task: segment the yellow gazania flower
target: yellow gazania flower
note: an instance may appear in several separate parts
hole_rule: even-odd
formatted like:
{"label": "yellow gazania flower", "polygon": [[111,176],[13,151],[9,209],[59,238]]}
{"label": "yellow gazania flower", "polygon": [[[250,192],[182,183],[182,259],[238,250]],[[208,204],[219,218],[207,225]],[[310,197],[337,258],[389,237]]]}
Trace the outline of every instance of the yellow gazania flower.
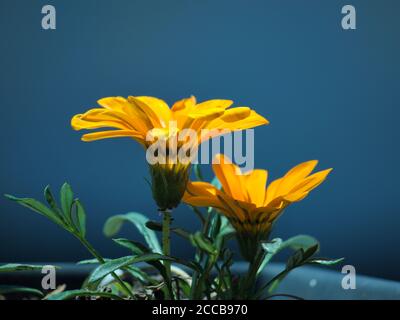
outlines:
{"label": "yellow gazania flower", "polygon": [[194,206],[212,207],[216,209],[227,217],[237,232],[237,236],[242,254],[246,259],[251,260],[255,255],[260,241],[267,239],[273,224],[286,207],[290,204],[304,199],[311,191],[323,182],[332,169],[323,170],[310,175],[319,161],[314,160],[302,163],[294,167],[282,177],[272,182],[266,187],[268,171],[259,169],[253,170],[245,174],[224,155],[218,155],[212,169],[222,186],[222,192],[210,183],[202,182],[189,182],[183,201]]}
{"label": "yellow gazania flower", "polygon": [[[228,108],[234,103],[230,100],[210,100],[198,103],[193,96],[176,102],[171,108],[161,99],[143,96],[139,97],[131,96],[127,98],[121,97],[111,97],[100,99],[97,103],[103,108],[94,108],[83,114],[76,114],[71,121],[72,128],[76,130],[86,129],[115,128],[110,130],[87,133],[82,136],[82,141],[92,141],[102,139],[118,137],[129,137],[137,141],[147,149],[153,142],[145,140],[149,132],[157,139],[168,140],[175,139],[183,129],[193,129],[197,134],[196,146],[206,140],[229,131],[244,130],[269,123],[267,120],[248,107]],[[161,210],[173,208],[179,204],[185,190],[188,179],[190,164],[173,163],[151,165],[152,185],[153,195]],[[212,130],[206,135],[200,135],[202,129]],[[181,146],[182,142],[176,141],[177,149]],[[172,130],[170,123],[174,123]]]}

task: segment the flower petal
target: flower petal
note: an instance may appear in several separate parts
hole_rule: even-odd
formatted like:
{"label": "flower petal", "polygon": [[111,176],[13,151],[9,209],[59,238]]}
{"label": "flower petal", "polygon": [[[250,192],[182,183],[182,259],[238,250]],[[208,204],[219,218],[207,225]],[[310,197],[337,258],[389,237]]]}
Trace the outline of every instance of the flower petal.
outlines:
{"label": "flower petal", "polygon": [[224,191],[233,198],[239,200],[245,200],[246,196],[244,191],[242,187],[242,181],[243,181],[241,173],[240,168],[233,164],[229,158],[219,153],[215,158],[212,165],[213,170],[215,175],[216,175],[222,186]]}
{"label": "flower petal", "polygon": [[222,110],[229,108],[233,103],[233,101],[231,100],[217,99],[211,99],[213,100],[208,100],[195,105],[196,110],[204,110],[217,108],[220,109],[224,109]]}
{"label": "flower petal", "polygon": [[304,162],[294,167],[286,173],[281,182],[277,190],[277,195],[284,195],[288,193],[297,183],[309,175],[314,169],[318,163],[318,161],[316,160],[312,160],[310,161]]}
{"label": "flower petal", "polygon": [[247,191],[248,198],[251,202],[257,206],[262,206],[264,203],[266,190],[266,186],[268,174],[267,170],[256,169],[243,176],[244,184]]}
{"label": "flower petal", "polygon": [[111,131],[106,131],[90,133],[83,135],[82,138],[83,141],[87,142],[104,139],[108,138],[123,137],[131,137],[138,141],[139,143],[144,144],[144,143],[143,139],[141,135],[134,131],[128,130],[113,130]]}
{"label": "flower petal", "polygon": [[163,119],[157,114],[157,110],[155,110],[149,105],[136,97],[132,96],[128,96],[128,101],[135,107],[142,111],[145,116],[145,117],[151,124],[154,128],[160,128],[165,127],[166,124],[164,124]]}
{"label": "flower petal", "polygon": [[303,180],[299,182],[294,186],[292,188],[289,193],[303,193],[308,192],[312,190],[321,184],[332,170],[332,168],[330,168],[313,174]]}
{"label": "flower petal", "polygon": [[169,122],[171,118],[171,111],[167,103],[164,101],[158,98],[146,96],[135,97],[149,106],[153,108],[153,109],[158,115],[162,120],[164,126],[168,125]]}

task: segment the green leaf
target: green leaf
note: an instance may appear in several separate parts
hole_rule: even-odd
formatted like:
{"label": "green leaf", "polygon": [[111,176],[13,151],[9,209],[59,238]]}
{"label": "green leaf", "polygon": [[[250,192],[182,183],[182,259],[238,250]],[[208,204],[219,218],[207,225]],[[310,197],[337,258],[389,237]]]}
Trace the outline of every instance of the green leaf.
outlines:
{"label": "green leaf", "polygon": [[0,294],[3,295],[17,293],[24,293],[40,297],[44,297],[44,294],[40,291],[36,289],[32,288],[15,286],[11,285],[0,285]]}
{"label": "green leaf", "polygon": [[[191,240],[190,239],[191,234],[187,231],[181,228],[171,228],[170,231],[183,238],[187,240]],[[158,232],[162,232],[162,224],[152,221],[148,221],[145,226],[151,230]]]}
{"label": "green leaf", "polygon": [[264,258],[258,270],[257,274],[261,273],[268,263],[270,262],[274,255],[276,255],[281,249],[282,251],[282,243],[283,243],[282,239],[278,238],[276,238],[267,243],[262,243],[262,247],[265,251],[266,253]]}
{"label": "green leaf", "polygon": [[303,249],[299,249],[291,256],[289,258],[287,262],[287,266],[286,268],[287,270],[291,270],[301,265],[305,262],[304,251]]}
{"label": "green leaf", "polygon": [[64,222],[60,219],[56,212],[50,209],[42,203],[34,199],[30,198],[18,198],[11,195],[6,194],[5,197],[8,199],[16,202],[23,206],[28,208],[46,217],[52,221],[53,222],[63,227],[65,227],[65,226]]}
{"label": "green leaf", "polygon": [[86,214],[83,206],[81,202],[77,199],[74,202],[74,204],[76,216],[77,227],[81,235],[84,237],[86,236]]}
{"label": "green leaf", "polygon": [[65,182],[62,186],[60,191],[61,207],[65,217],[70,220],[71,220],[71,214],[72,206],[74,198],[73,192],[69,184]]}
{"label": "green leaf", "polygon": [[308,261],[307,260],[307,264],[316,264],[320,265],[329,266],[335,265],[345,260],[344,259],[344,258],[335,259],[331,260],[333,259],[319,258],[315,258],[317,259],[312,259]]}
{"label": "green leaf", "polygon": [[[99,264],[99,263],[98,259],[94,259],[96,258],[92,259],[88,259],[82,260],[77,262],[78,265],[91,264]],[[112,259],[107,258],[103,258],[104,261],[106,262],[112,260]]]}
{"label": "green leaf", "polygon": [[[119,238],[121,239],[113,239],[114,242],[132,251],[136,256],[140,256],[146,254],[150,254],[151,252],[149,248],[138,242],[129,240],[127,239]],[[160,261],[155,260],[151,260],[149,261],[145,261],[145,262],[159,271],[165,281],[168,277],[165,267]],[[135,267],[131,266],[130,266],[126,268],[129,272],[133,268]],[[168,284],[169,289],[172,290],[171,284]],[[149,282],[151,282],[151,279],[149,278]]]}
{"label": "green leaf", "polygon": [[197,232],[193,235],[191,235],[191,241],[194,246],[210,254],[210,255],[214,255],[218,254],[218,251],[209,239],[205,238],[201,232]]}
{"label": "green leaf", "polygon": [[118,233],[124,222],[130,222],[135,225],[138,230],[144,237],[148,245],[152,250],[153,252],[158,253],[162,252],[156,233],[152,230],[146,227],[146,223],[150,220],[142,214],[133,212],[123,215],[117,215],[109,218],[105,223],[103,231],[106,236],[111,237],[117,233]]}
{"label": "green leaf", "polygon": [[44,266],[43,265],[39,265],[19,264],[11,263],[9,264],[1,265],[0,268],[0,272],[8,272],[25,271],[42,270]]}
{"label": "green leaf", "polygon": [[114,294],[106,292],[93,291],[89,291],[84,289],[77,289],[79,290],[74,290],[59,292],[60,293],[50,294],[47,298],[47,300],[68,300],[73,299],[77,297],[103,297],[112,299],[117,300],[122,300],[124,299]]}
{"label": "green leaf", "polygon": [[146,227],[154,231],[161,232],[162,232],[162,224],[154,221],[150,221],[150,220],[146,222]]}
{"label": "green leaf", "polygon": [[126,268],[127,272],[128,272],[136,279],[143,283],[152,283],[152,284],[156,282],[152,277],[138,267],[130,266]]}
{"label": "green leaf", "polygon": [[133,264],[132,261],[134,258],[134,256],[127,256],[123,257],[111,260],[99,266],[93,271],[88,280],[89,283],[95,282],[101,279],[111,273],[115,271],[131,264]]}
{"label": "green leaf", "polygon": [[136,255],[141,255],[145,253],[151,253],[149,248],[138,242],[122,238],[118,238],[120,239],[112,239],[114,242],[130,250]]}
{"label": "green leaf", "polygon": [[59,212],[59,209],[55,199],[52,193],[49,185],[45,187],[44,191],[44,195],[47,202],[49,204],[53,211],[58,212]]}
{"label": "green leaf", "polygon": [[262,271],[275,255],[284,249],[289,248],[294,250],[298,250],[302,249],[304,251],[319,244],[317,240],[313,237],[306,235],[299,235],[288,239],[288,240],[284,241],[278,238],[274,239],[271,241],[266,243],[262,243],[262,247],[267,252],[258,270],[258,274]]}
{"label": "green leaf", "polygon": [[[336,264],[344,260],[342,259],[330,260],[323,258],[312,258],[319,250],[319,243],[315,238],[303,235],[299,235],[282,242],[277,239],[272,240],[275,243],[265,243],[261,245],[267,253],[265,258],[267,258],[269,253],[273,255],[285,248],[289,247],[296,250],[293,255],[289,257],[285,269],[282,271],[271,280],[260,288],[253,298],[258,298],[262,295],[264,290],[267,288],[269,293],[273,292],[284,278],[294,269],[307,264],[316,264],[328,266]],[[257,272],[260,272],[265,265],[263,260],[263,263]]]}
{"label": "green leaf", "polygon": [[287,270],[291,270],[304,264],[319,250],[319,244],[316,244],[304,250],[305,249],[301,248],[298,250],[290,257],[289,258],[287,262]]}
{"label": "green leaf", "polygon": [[298,235],[291,238],[290,238],[282,243],[284,249],[285,248],[290,248],[294,250],[303,249],[305,250],[319,243],[318,240],[311,236],[305,235]]}
{"label": "green leaf", "polygon": [[112,260],[101,265],[94,270],[89,279],[89,282],[94,282],[101,279],[112,272],[117,270],[131,265],[136,263],[145,262],[159,261],[164,260],[170,261],[182,264],[194,270],[201,271],[201,268],[197,265],[193,263],[185,261],[180,259],[159,254],[155,253],[151,253],[138,256],[127,256]]}
{"label": "green leaf", "polygon": [[219,230],[214,230],[215,233],[216,231],[215,237],[216,241],[215,241],[217,248],[221,248],[223,242],[227,239],[231,237],[235,234],[235,230],[232,226],[228,219],[224,216],[218,214],[220,219],[220,221]]}

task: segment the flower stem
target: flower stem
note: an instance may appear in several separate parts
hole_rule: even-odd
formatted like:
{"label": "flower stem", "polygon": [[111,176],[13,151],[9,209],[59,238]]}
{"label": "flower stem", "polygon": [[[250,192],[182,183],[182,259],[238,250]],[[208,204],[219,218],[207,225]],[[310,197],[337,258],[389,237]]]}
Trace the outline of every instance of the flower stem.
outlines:
{"label": "flower stem", "polygon": [[[105,261],[103,258],[94,248],[86,239],[77,234],[74,234],[76,237],[85,247],[99,262],[99,263],[104,265]],[[119,283],[122,289],[128,297],[129,296],[135,298],[134,294],[131,291],[121,279],[115,272],[112,272],[111,274],[115,280]]]}
{"label": "flower stem", "polygon": [[[169,210],[165,210],[161,211],[163,215],[162,234],[162,238],[163,254],[167,256],[170,256],[170,235],[171,215],[171,211]],[[171,262],[166,260],[164,262],[164,266],[166,271],[166,275],[168,283],[172,284],[171,269]],[[173,299],[173,293],[171,293],[169,299]]]}
{"label": "flower stem", "polygon": [[257,272],[262,262],[265,255],[265,254],[259,247],[256,254],[254,258],[250,261],[242,293],[242,299],[247,299],[254,294],[254,292],[256,284],[257,276]]}

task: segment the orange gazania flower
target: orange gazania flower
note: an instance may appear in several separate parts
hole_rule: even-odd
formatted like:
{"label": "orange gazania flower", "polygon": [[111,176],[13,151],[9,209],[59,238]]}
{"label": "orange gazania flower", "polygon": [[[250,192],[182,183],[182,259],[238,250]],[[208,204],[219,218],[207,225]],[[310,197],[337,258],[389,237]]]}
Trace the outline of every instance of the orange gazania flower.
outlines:
{"label": "orange gazania flower", "polygon": [[130,96],[126,99],[122,97],[111,97],[100,99],[97,103],[103,108],[94,108],[83,114],[76,114],[70,122],[74,130],[90,129],[111,128],[117,129],[84,134],[81,139],[85,141],[91,141],[108,138],[121,137],[131,137],[147,148],[151,142],[146,141],[146,136],[151,129],[158,136],[169,137],[177,134],[176,130],[169,132],[169,123],[175,120],[177,132],[186,129],[192,129],[199,133],[202,129],[217,130],[210,135],[203,137],[199,134],[199,143],[218,134],[218,130],[227,130],[232,131],[249,129],[260,125],[269,124],[267,120],[248,107],[237,107],[229,109],[234,101],[217,99],[197,103],[193,96],[176,102],[171,108],[161,99],[143,96],[139,97]]}
{"label": "orange gazania flower", "polygon": [[[118,137],[130,137],[138,142],[147,149],[155,142],[146,140],[149,133],[157,140],[168,141],[167,149],[170,147],[170,142],[179,149],[185,142],[178,139],[179,133],[186,129],[191,129],[197,133],[194,148],[207,139],[232,131],[243,130],[266,124],[269,124],[267,120],[248,107],[241,107],[229,108],[234,101],[217,99],[197,103],[193,96],[176,102],[171,108],[161,99],[143,96],[138,97],[130,96],[128,98],[118,97],[111,97],[100,99],[97,103],[102,107],[92,109],[83,114],[76,114],[71,121],[72,128],[76,130],[89,129],[112,128],[112,130],[105,130],[83,134],[82,141],[89,141]],[[190,163],[168,162],[167,163],[150,165],[150,170],[152,178],[152,186],[153,196],[157,203],[160,210],[171,209],[178,205],[184,193],[189,175]],[[207,134],[203,134],[203,129],[208,129]]]}
{"label": "orange gazania flower", "polygon": [[319,161],[314,160],[302,163],[294,167],[282,177],[272,182],[266,187],[268,174],[266,170],[257,169],[243,174],[238,166],[231,163],[230,159],[223,155],[218,155],[212,169],[223,187],[221,191],[210,183],[202,182],[189,182],[183,201],[190,205],[197,206],[213,207],[219,212],[227,217],[236,231],[243,256],[250,261],[254,257],[260,241],[267,239],[273,224],[286,207],[292,203],[303,199],[315,188],[323,182],[332,169],[323,170],[310,175]]}

